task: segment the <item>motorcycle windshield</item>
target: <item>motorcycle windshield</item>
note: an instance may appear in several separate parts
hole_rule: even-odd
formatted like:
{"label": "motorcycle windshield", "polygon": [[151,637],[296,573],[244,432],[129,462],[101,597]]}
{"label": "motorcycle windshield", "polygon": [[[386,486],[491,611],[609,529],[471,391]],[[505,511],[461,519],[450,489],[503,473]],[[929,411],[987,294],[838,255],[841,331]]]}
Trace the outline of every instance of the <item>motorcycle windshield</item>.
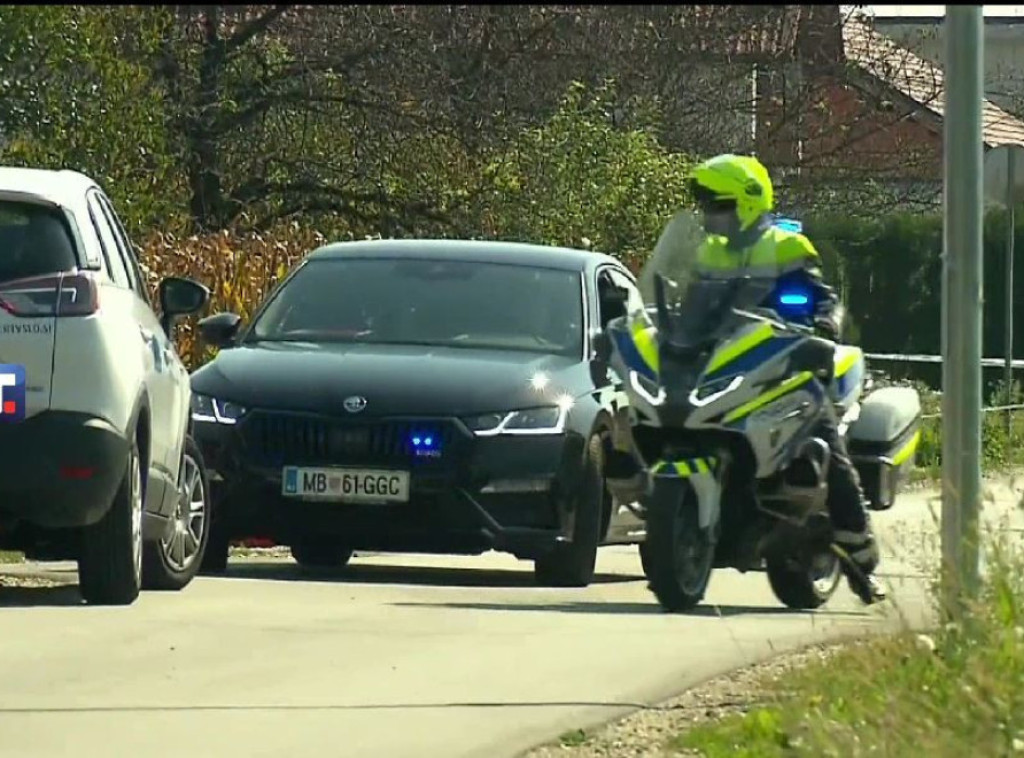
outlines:
{"label": "motorcycle windshield", "polygon": [[684,292],[691,279],[697,260],[698,251],[706,236],[696,212],[684,210],[676,214],[667,224],[650,256],[639,274],[638,283],[644,302],[655,303],[655,278],[659,275],[675,283],[680,292]]}
{"label": "motorcycle windshield", "polygon": [[735,277],[727,279],[709,279],[695,276],[699,250],[707,236],[695,211],[681,211],[674,216],[665,227],[649,259],[641,271],[638,281],[644,301],[658,306],[659,329],[666,340],[678,349],[693,350],[714,341],[731,328],[736,315],[734,309],[757,308],[774,286],[774,279],[751,279],[743,269],[737,269]]}
{"label": "motorcycle windshield", "polygon": [[719,280],[693,279],[683,292],[669,285],[664,290],[666,306],[664,330],[666,339],[676,348],[693,349],[714,341],[725,326],[725,322],[732,314],[731,305],[737,290],[738,280],[723,281]]}

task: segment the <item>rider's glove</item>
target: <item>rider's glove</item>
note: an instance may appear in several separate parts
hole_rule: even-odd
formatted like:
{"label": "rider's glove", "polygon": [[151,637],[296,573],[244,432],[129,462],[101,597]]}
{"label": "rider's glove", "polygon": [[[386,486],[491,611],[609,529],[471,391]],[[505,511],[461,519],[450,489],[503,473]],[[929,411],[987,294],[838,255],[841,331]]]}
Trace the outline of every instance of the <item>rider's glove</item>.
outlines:
{"label": "rider's glove", "polygon": [[820,313],[815,315],[814,320],[814,326],[817,331],[827,338],[836,341],[839,337],[839,329],[835,322],[830,316]]}

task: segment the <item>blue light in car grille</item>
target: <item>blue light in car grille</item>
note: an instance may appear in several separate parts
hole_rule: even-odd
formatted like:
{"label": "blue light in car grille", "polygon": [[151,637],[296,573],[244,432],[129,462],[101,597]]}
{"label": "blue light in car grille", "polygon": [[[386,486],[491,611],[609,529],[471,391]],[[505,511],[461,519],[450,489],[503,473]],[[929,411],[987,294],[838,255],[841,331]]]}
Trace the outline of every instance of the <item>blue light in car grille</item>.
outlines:
{"label": "blue light in car grille", "polygon": [[436,457],[440,456],[440,441],[437,435],[431,432],[420,431],[412,434],[410,438],[411,446],[414,455],[421,457]]}

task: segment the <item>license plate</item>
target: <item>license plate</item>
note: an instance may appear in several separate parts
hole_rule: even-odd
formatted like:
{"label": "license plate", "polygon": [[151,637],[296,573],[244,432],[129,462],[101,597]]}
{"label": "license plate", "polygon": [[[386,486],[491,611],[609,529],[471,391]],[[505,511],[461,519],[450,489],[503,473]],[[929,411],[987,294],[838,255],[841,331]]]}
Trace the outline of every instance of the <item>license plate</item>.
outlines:
{"label": "license plate", "polygon": [[337,468],[321,468],[288,466],[283,469],[282,482],[282,494],[287,497],[344,502],[409,502],[410,473],[402,471]]}

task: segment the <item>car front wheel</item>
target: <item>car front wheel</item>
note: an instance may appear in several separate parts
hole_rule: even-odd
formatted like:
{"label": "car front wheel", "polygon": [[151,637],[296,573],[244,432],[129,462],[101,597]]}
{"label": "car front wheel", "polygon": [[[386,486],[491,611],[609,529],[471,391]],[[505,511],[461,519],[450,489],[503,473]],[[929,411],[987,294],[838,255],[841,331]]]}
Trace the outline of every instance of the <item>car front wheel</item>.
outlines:
{"label": "car front wheel", "polygon": [[603,472],[603,445],[600,435],[593,435],[589,442],[580,489],[576,494],[576,510],[572,541],[567,543],[558,543],[550,553],[535,561],[535,578],[539,585],[558,587],[584,587],[589,585],[594,578],[598,547],[601,540],[601,527],[604,503],[607,496]]}
{"label": "car front wheel", "polygon": [[196,442],[190,437],[186,437],[179,473],[177,505],[161,538],[144,545],[143,581],[145,589],[168,590],[181,590],[190,583],[199,570],[209,538],[210,512],[208,479],[204,461]]}

